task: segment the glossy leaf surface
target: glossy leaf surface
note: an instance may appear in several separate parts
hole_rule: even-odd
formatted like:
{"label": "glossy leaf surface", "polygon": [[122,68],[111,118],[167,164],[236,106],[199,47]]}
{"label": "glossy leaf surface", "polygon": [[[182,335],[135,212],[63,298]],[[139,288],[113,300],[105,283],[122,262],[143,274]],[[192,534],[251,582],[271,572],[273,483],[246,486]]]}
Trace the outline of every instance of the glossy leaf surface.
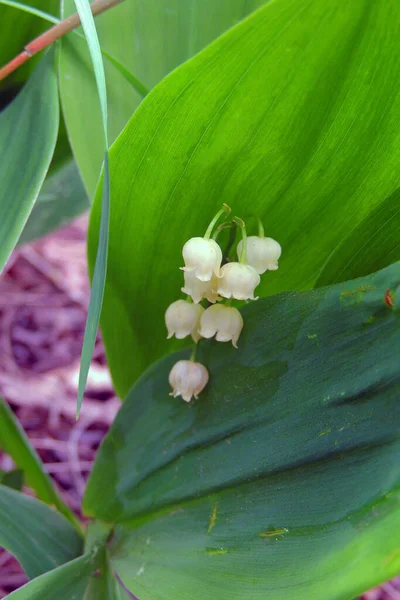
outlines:
{"label": "glossy leaf surface", "polygon": [[[264,3],[265,0],[141,0],[125,2],[97,18],[96,24],[102,48],[111,53],[150,89],[168,73],[197,52],[231,26]],[[77,40],[70,35],[67,40],[63,40],[60,61],[60,83],[63,108],[74,153],[90,195],[94,192],[103,160],[100,110],[97,105],[97,92],[84,42]],[[143,97],[122,76],[113,66],[105,62],[109,109],[109,120],[108,132],[111,143],[124,127]],[[67,16],[74,11],[74,0],[64,0],[64,11]]]}
{"label": "glossy leaf surface", "polygon": [[247,305],[242,311],[245,325],[236,351],[230,344],[202,342],[199,359],[210,371],[210,383],[198,400],[189,404],[169,396],[168,375],[171,365],[186,352],[170,356],[152,366],[131,390],[100,450],[85,494],[84,509],[88,515],[119,523],[110,550],[114,568],[131,591],[142,600],[203,599],[214,597],[229,600],[245,598],[279,600],[348,599],[399,572],[398,539],[391,533],[400,527],[400,432],[400,374],[396,349],[400,347],[400,315],[385,303],[386,289],[396,289],[400,280],[399,262],[374,275],[314,291],[278,295]]}
{"label": "glossy leaf surface", "polygon": [[[263,217],[267,235],[279,240],[283,249],[279,271],[266,275],[257,293],[264,297],[284,290],[308,289],[316,285],[328,261],[338,252],[335,268],[323,281],[352,278],[382,267],[399,256],[396,218],[389,218],[399,205],[400,139],[400,47],[397,41],[400,28],[400,4],[393,2],[374,2],[359,0],[342,4],[325,0],[277,0],[266,5],[169,76],[148,95],[113,147],[110,155],[112,194],[109,275],[102,324],[108,358],[116,388],[122,398],[143,369],[172,347],[165,336],[164,313],[168,305],[179,297],[182,284],[181,249],[187,238],[203,234],[209,221],[224,201],[232,207],[233,213],[245,218],[255,213]],[[97,243],[99,200],[93,212],[89,251],[90,262]],[[370,229],[373,218],[380,210],[382,228]],[[358,254],[351,268],[346,269],[349,259]],[[341,244],[347,247],[341,255]]]}

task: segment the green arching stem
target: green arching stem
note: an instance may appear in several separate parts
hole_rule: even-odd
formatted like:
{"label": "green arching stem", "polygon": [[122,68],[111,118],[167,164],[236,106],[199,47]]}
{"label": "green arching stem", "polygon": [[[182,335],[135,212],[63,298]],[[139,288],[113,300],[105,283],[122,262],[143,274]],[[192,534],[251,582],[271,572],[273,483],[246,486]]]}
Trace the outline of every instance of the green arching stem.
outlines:
{"label": "green arching stem", "polygon": [[258,235],[260,238],[264,238],[265,236],[264,227],[261,219],[258,215],[257,217],[258,227]]}
{"label": "green arching stem", "polygon": [[228,215],[231,211],[230,207],[226,204],[224,203],[221,209],[219,210],[210,223],[205,233],[204,238],[205,239],[210,239],[212,232],[213,229],[218,220],[224,212]]}
{"label": "green arching stem", "polygon": [[225,229],[232,228],[236,227],[236,223],[235,223],[232,221],[228,222],[223,223],[217,227],[213,235],[212,234],[212,239],[215,240],[217,239],[219,234]]}
{"label": "green arching stem", "polygon": [[191,361],[195,361],[196,359],[197,351],[198,347],[198,343],[196,341],[193,346],[191,354],[189,360]]}
{"label": "green arching stem", "polygon": [[241,227],[242,235],[242,243],[243,241],[241,253],[239,260],[240,265],[241,264],[245,264],[246,263],[247,251],[247,234],[245,225],[244,221],[240,218],[238,217],[234,217],[234,221]]}

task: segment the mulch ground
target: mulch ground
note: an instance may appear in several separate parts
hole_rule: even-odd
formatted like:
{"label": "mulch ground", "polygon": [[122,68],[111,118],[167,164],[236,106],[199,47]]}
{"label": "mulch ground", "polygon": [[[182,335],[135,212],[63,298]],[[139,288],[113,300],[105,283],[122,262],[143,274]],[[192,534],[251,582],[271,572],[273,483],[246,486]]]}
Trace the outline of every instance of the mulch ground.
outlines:
{"label": "mulch ground", "polygon": [[[0,394],[9,402],[65,501],[81,517],[80,506],[88,475],[92,467],[97,448],[113,420],[120,404],[114,393],[107,368],[102,342],[98,336],[80,419],[76,423],[75,416],[79,362],[89,295],[89,287],[87,277],[85,241],[87,218],[81,218],[73,224],[41,240],[21,248],[14,252],[0,281]],[[26,576],[15,559],[0,548],[0,599],[26,582]],[[400,600],[400,578],[364,595],[364,600]],[[7,470],[14,468],[13,462],[7,455],[0,453],[0,469]]]}

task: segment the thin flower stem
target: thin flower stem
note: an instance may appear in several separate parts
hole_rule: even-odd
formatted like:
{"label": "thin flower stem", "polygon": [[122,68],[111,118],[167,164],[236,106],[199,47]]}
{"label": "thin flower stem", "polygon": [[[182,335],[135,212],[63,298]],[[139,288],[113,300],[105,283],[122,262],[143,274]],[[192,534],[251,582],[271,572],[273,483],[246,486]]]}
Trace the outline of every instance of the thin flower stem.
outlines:
{"label": "thin flower stem", "polygon": [[265,237],[265,233],[263,224],[261,218],[257,216],[258,226],[258,235],[260,238],[264,238]]}
{"label": "thin flower stem", "polygon": [[221,232],[222,231],[225,229],[232,228],[236,227],[236,222],[235,224],[232,220],[231,222],[227,222],[223,223],[217,227],[212,237],[213,240],[216,240]]}
{"label": "thin flower stem", "polygon": [[240,218],[235,216],[234,221],[241,227],[242,235],[242,247],[241,254],[239,260],[240,264],[244,264],[246,263],[247,253],[247,234],[245,225],[244,221]]}
{"label": "thin flower stem", "polygon": [[209,239],[212,233],[212,231],[214,227],[218,220],[224,212],[227,216],[231,211],[230,207],[226,204],[224,203],[222,208],[219,210],[210,223],[205,233],[204,237],[205,239]]}
{"label": "thin flower stem", "polygon": [[[0,81],[6,77],[26,62],[33,56],[80,25],[80,16],[76,13],[52,27],[26,45],[21,53],[0,69]],[[93,16],[96,16],[122,2],[124,0],[96,0],[90,5]]]}
{"label": "thin flower stem", "polygon": [[225,264],[230,261],[229,260],[229,255],[232,247],[235,241],[237,229],[237,223],[233,220],[232,223],[233,227],[231,228],[229,238],[225,249],[223,253],[223,264]]}
{"label": "thin flower stem", "polygon": [[191,361],[195,361],[196,359],[197,354],[198,344],[196,341],[193,345],[192,351],[189,360]]}

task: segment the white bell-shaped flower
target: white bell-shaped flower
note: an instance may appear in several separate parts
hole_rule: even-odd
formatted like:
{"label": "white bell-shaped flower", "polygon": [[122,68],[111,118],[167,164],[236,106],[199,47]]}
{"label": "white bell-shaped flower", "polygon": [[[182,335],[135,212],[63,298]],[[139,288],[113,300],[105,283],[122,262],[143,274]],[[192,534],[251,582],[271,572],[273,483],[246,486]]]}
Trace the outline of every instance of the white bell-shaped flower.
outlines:
{"label": "white bell-shaped flower", "polygon": [[186,272],[193,273],[198,280],[205,282],[210,281],[214,275],[218,276],[222,260],[222,252],[219,246],[215,240],[198,237],[194,237],[187,241],[184,246],[182,252],[185,264],[181,269]]}
{"label": "white bell-shaped flower", "polygon": [[198,332],[201,314],[204,312],[204,308],[199,304],[190,303],[184,300],[178,300],[169,306],[165,314],[165,321],[168,332],[168,339],[174,336],[178,339],[182,339],[190,335],[196,343],[200,338]]}
{"label": "white bell-shaped flower", "polygon": [[171,396],[176,397],[180,395],[184,401],[189,402],[193,396],[197,399],[200,392],[204,389],[208,382],[209,376],[207,369],[200,363],[189,360],[179,360],[172,368],[169,375],[169,382],[173,390],[170,394]]}
{"label": "white bell-shaped flower", "polygon": [[[262,274],[269,270],[278,270],[278,261],[281,255],[281,246],[276,240],[267,237],[249,236],[247,240],[246,263],[254,268],[258,274]],[[241,255],[243,244],[242,240],[238,243],[237,250],[238,257],[242,256]]]}
{"label": "white bell-shaped flower", "polygon": [[220,304],[216,304],[207,308],[201,316],[199,334],[205,338],[210,338],[215,335],[217,341],[224,342],[232,341],[233,346],[237,349],[237,344],[243,325],[243,320],[241,314],[236,308]]}
{"label": "white bell-shaped flower", "polygon": [[225,264],[221,269],[218,290],[218,294],[226,298],[230,298],[232,297],[239,300],[245,300],[249,299],[254,300],[258,300],[254,296],[254,291],[260,282],[260,276],[252,266],[235,262]]}
{"label": "white bell-shaped flower", "polygon": [[186,271],[184,274],[184,287],[180,289],[182,292],[191,296],[194,303],[198,304],[205,297],[210,303],[215,303],[218,297],[217,289],[218,287],[218,277],[214,274],[210,281],[201,281],[198,279],[193,271]]}

